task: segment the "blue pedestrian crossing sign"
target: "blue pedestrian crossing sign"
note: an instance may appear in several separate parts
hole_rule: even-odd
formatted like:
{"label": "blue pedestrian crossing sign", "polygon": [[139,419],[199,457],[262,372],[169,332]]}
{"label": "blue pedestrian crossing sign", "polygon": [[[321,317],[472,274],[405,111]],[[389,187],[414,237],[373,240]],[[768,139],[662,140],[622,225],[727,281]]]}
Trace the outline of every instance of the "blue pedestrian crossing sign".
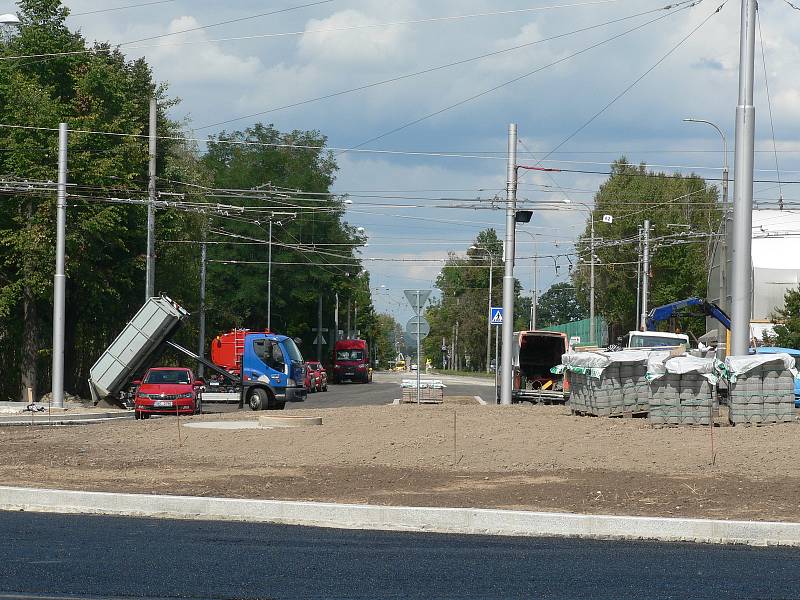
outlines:
{"label": "blue pedestrian crossing sign", "polygon": [[503,321],[503,307],[490,307],[490,323],[493,325],[502,325]]}

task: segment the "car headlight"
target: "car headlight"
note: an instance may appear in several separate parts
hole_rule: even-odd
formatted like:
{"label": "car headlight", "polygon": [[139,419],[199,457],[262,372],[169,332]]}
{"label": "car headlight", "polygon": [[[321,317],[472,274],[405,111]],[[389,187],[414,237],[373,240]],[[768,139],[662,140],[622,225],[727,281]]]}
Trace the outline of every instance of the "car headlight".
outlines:
{"label": "car headlight", "polygon": [[360,366],[359,364],[357,368],[360,370],[364,370],[366,367],[365,365],[361,364]]}
{"label": "car headlight", "polygon": [[138,393],[137,396],[142,399],[148,399],[151,397],[150,394],[144,393]]}
{"label": "car headlight", "polygon": [[177,395],[177,398],[192,398],[194,397],[194,393],[192,392],[188,392]]}

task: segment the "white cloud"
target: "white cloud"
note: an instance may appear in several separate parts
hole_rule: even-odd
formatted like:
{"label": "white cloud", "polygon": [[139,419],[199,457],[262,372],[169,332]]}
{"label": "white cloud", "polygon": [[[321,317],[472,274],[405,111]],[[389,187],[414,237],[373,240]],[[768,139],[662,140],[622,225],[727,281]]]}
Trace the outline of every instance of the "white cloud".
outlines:
{"label": "white cloud", "polygon": [[[172,84],[190,83],[188,84],[204,83],[210,85],[235,83],[244,84],[253,79],[263,68],[260,59],[252,56],[244,58],[227,52],[217,43],[209,42],[208,32],[201,30],[164,38],[157,42],[157,48],[148,52],[149,59],[153,62],[159,77],[169,79]],[[196,28],[201,25],[194,16],[183,16],[171,20],[166,33],[174,33]],[[178,45],[184,42],[191,42],[185,45]]]}
{"label": "white cloud", "polygon": [[359,65],[376,65],[397,62],[398,57],[403,54],[406,28],[402,26],[380,27],[372,27],[382,22],[353,9],[348,9],[336,13],[325,19],[312,19],[307,23],[304,34],[299,41],[299,56],[306,61],[352,66]]}

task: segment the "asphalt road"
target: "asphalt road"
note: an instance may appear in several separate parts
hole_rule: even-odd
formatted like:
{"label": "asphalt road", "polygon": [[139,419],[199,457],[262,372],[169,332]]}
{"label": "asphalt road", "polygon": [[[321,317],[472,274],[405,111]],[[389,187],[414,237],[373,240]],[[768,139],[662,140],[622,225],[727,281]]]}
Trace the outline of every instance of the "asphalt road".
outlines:
{"label": "asphalt road", "polygon": [[800,597],[800,549],[756,548],[726,546],[468,536],[339,530],[251,524],[0,512],[0,598],[134,598],[387,599],[502,599],[506,598],[599,599],[787,599]]}
{"label": "asphalt road", "polygon": [[[376,372],[373,377],[373,382],[369,384],[353,383],[344,383],[337,385],[330,384],[327,392],[317,392],[308,395],[305,402],[287,404],[287,409],[298,408],[314,408],[371,405],[382,405],[391,404],[393,400],[401,396],[400,380],[404,378],[415,378],[415,373],[398,373]],[[441,377],[434,375],[423,375],[423,378],[443,379],[447,387],[446,394],[453,396],[473,396],[478,395],[488,402],[492,399],[493,378],[484,380],[449,376]]]}

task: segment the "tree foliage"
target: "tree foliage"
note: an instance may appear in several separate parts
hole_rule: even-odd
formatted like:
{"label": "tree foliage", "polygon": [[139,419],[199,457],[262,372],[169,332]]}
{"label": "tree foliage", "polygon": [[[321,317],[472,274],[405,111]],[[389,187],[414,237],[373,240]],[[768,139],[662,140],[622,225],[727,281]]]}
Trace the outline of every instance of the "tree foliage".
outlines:
{"label": "tree foliage", "polygon": [[[706,297],[708,266],[721,216],[717,190],[695,175],[686,176],[648,171],[645,165],[632,165],[623,158],[612,164],[612,173],[595,195],[595,204],[590,218],[594,221],[596,266],[595,296],[597,309],[616,330],[613,337],[635,327],[637,322],[635,311],[637,291],[638,235],[645,219],[649,219],[651,224],[650,306],[657,306],[693,296]],[[576,248],[581,262],[571,275],[581,304],[588,304],[591,221],[587,220],[585,231],[580,237]],[[687,330],[698,336],[705,332],[703,318],[687,321]],[[603,222],[603,215],[612,215],[613,223]]]}
{"label": "tree foliage", "polygon": [[[502,244],[493,228],[479,232],[474,243],[463,257],[451,253],[436,282],[436,286],[441,292],[441,298],[426,309],[426,316],[431,326],[431,332],[424,344],[426,356],[431,358],[434,364],[441,364],[441,346],[443,338],[448,348],[457,334],[458,344],[456,350],[457,357],[456,366],[467,368],[466,359],[469,355],[469,367],[473,369],[486,369],[487,325],[489,305],[489,275],[492,271],[492,284],[491,305],[502,306],[502,279],[503,275]],[[520,298],[521,285],[515,279],[515,330],[527,329],[530,298]]]}
{"label": "tree foliage", "polygon": [[[20,398],[20,389],[31,388],[36,398],[49,388],[55,233],[55,191],[49,183],[57,179],[57,125],[64,121],[69,126],[68,179],[65,389],[85,396],[89,367],[141,305],[145,297],[146,210],[141,201],[147,198],[149,100],[155,95],[158,105],[157,175],[159,192],[181,200],[181,207],[156,211],[156,293],[164,292],[195,314],[179,336],[183,344],[194,348],[196,338],[201,239],[247,241],[234,236],[257,240],[249,245],[211,245],[209,253],[207,330],[211,336],[232,326],[266,326],[267,266],[243,263],[267,261],[266,227],[268,210],[295,213],[274,226],[273,327],[312,340],[318,297],[323,294],[324,327],[332,328],[334,293],[358,306],[357,328],[373,336],[377,321],[369,297],[369,275],[363,271],[355,250],[362,240],[344,221],[341,202],[329,194],[336,166],[319,132],[281,132],[262,124],[241,132],[223,133],[210,141],[208,154],[201,158],[198,147],[180,139],[187,126],[168,119],[167,112],[177,101],[168,97],[165,85],[157,83],[144,59],[128,61],[120,51],[102,43],[90,48],[83,37],[65,26],[68,9],[58,0],[20,0],[21,28],[0,42],[0,56],[72,52],[68,55],[34,59],[0,60],[0,123],[16,125],[0,128],[0,194],[0,361],[5,369],[0,384],[0,399]],[[286,196],[220,192],[217,188],[247,189],[265,184],[303,192]],[[229,215],[202,207],[223,202],[232,206]],[[328,266],[324,263],[346,263],[352,267]]]}
{"label": "tree foliage", "polygon": [[588,317],[588,309],[578,298],[574,285],[568,282],[560,282],[554,284],[538,298],[537,307],[537,327],[542,328],[577,321]]}
{"label": "tree foliage", "polygon": [[800,349],[800,286],[796,289],[791,289],[786,292],[784,296],[784,306],[776,311],[772,316],[772,320],[775,324],[774,328],[775,334],[774,338],[770,338],[768,342],[773,345],[785,348],[789,348]]}

